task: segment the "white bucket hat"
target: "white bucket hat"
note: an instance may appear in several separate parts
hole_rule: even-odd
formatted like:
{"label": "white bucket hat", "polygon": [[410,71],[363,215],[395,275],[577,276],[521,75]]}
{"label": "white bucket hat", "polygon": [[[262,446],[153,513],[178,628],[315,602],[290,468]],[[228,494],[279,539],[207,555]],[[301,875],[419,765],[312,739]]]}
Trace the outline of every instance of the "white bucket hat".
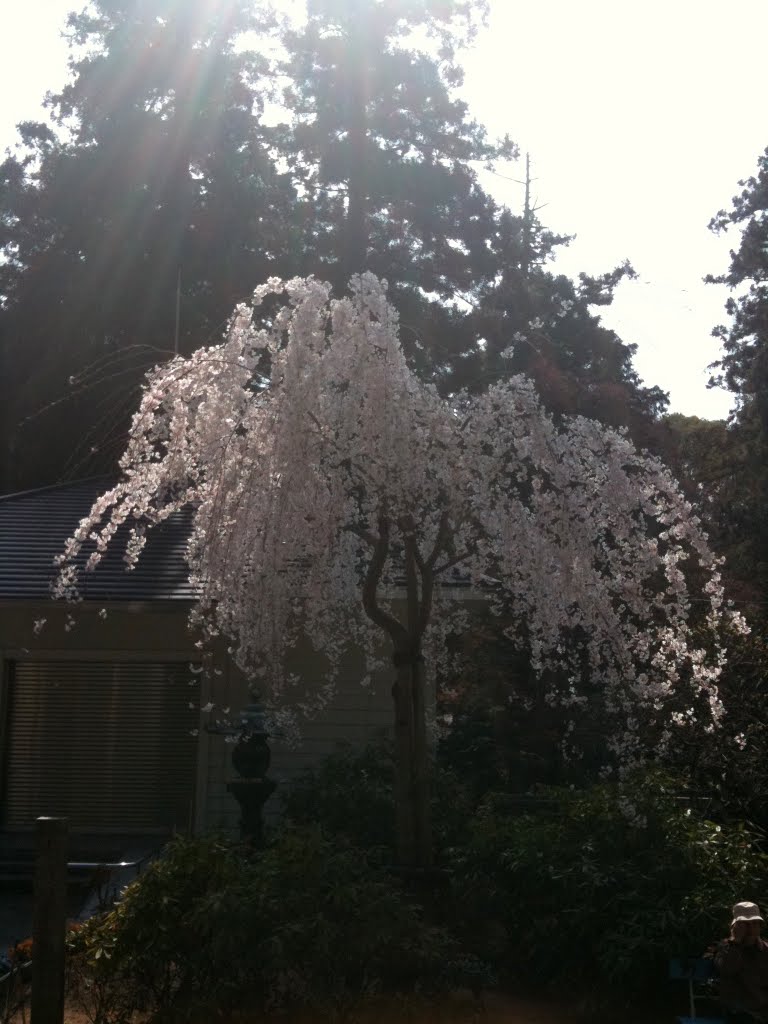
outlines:
{"label": "white bucket hat", "polygon": [[751,902],[739,902],[734,905],[732,911],[733,918],[732,925],[738,922],[758,921],[764,923],[764,919],[761,915],[758,905]]}

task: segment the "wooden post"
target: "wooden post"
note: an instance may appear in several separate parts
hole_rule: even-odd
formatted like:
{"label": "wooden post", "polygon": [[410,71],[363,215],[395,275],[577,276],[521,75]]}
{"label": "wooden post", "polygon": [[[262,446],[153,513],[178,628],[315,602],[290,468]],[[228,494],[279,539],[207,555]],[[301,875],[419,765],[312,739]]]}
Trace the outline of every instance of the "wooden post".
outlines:
{"label": "wooden post", "polygon": [[67,896],[67,818],[39,817],[37,821],[34,890],[32,970],[31,1024],[62,1024],[64,1009],[64,973]]}

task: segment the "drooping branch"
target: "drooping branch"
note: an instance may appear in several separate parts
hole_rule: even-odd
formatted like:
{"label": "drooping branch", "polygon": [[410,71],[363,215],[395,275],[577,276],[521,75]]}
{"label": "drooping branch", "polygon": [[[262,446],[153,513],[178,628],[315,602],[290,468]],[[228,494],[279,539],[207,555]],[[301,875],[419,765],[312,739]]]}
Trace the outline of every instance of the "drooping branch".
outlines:
{"label": "drooping branch", "polygon": [[[669,743],[672,700],[685,699],[703,721],[718,721],[717,684],[726,632],[740,623],[726,605],[718,566],[695,514],[664,466],[634,448],[628,439],[584,418],[556,424],[543,410],[529,381],[514,377],[462,402],[462,414],[413,376],[399,342],[397,317],[379,281],[366,274],[350,281],[349,299],[330,300],[330,287],[312,279],[264,286],[256,297],[280,296],[280,314],[258,328],[244,307],[222,345],[157,369],[148,382],[122,464],[126,477],[78,527],[60,561],[59,595],[75,594],[79,557],[94,569],[118,530],[148,519],[150,528],[193,499],[195,523],[188,561],[214,629],[234,638],[243,667],[266,664],[276,693],[285,676],[281,670],[298,600],[304,605],[301,627],[337,668],[344,644],[368,643],[371,623],[385,632],[403,659],[402,679],[419,679],[415,660],[423,637],[443,631],[433,602],[436,579],[463,564],[475,578],[493,575],[497,591],[518,608],[536,668],[575,680],[576,698],[600,688],[616,725],[616,756]],[[404,542],[408,622],[379,603],[393,553],[395,523]],[[271,386],[253,393],[254,366],[260,352],[271,355]],[[697,632],[690,612],[704,579],[703,628]],[[431,545],[424,542],[424,523],[437,526]],[[360,581],[361,548],[369,559]],[[387,493],[389,508],[377,503]]]}

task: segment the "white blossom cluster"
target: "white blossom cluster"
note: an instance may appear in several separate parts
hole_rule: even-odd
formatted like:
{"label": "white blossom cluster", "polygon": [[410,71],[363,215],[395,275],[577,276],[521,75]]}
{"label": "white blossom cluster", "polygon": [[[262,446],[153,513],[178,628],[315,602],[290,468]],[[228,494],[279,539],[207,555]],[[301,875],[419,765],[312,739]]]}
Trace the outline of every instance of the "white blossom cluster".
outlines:
{"label": "white blossom cluster", "polygon": [[[695,513],[662,463],[636,450],[624,435],[581,417],[558,428],[540,406],[531,381],[516,376],[475,397],[442,398],[410,371],[398,340],[398,316],[386,297],[386,284],[369,274],[352,279],[349,298],[330,299],[329,286],[314,280],[270,281],[255,292],[253,306],[239,306],[223,342],[157,368],[149,376],[121,463],[123,480],[98,500],[61,555],[56,595],[77,598],[77,559],[85,542],[96,543],[86,568],[94,569],[122,523],[132,527],[125,560],[135,566],[149,529],[191,503],[195,511],[187,561],[201,597],[194,617],[209,636],[225,635],[238,662],[278,699],[289,682],[285,657],[302,633],[310,640],[324,669],[317,694],[325,702],[343,651],[352,642],[368,652],[381,651],[381,635],[362,605],[366,585],[394,615],[403,584],[404,553],[410,551],[421,576],[410,582],[424,615],[423,650],[442,650],[445,631],[461,624],[446,612],[439,585],[427,594],[427,579],[444,579],[458,566],[478,591],[504,603],[524,629],[534,667],[563,682],[559,697],[575,707],[598,686],[616,727],[611,741],[618,758],[631,761],[651,734],[657,750],[668,745],[675,725],[715,727],[722,713],[717,688],[728,630],[746,628],[724,600],[719,568]],[[694,600],[706,609],[693,625]]]}

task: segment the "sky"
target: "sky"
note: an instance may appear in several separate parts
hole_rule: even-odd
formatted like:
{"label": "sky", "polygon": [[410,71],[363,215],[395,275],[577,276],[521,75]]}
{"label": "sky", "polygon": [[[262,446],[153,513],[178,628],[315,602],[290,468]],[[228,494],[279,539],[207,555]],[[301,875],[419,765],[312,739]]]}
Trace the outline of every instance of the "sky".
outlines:
{"label": "sky", "polygon": [[[768,2],[756,0],[644,0],[644,4],[613,0],[491,0],[490,24],[464,59],[467,77],[463,91],[473,115],[497,135],[509,134],[530,157],[541,221],[555,232],[577,235],[555,266],[569,275],[604,272],[629,258],[640,278],[620,285],[614,305],[601,313],[605,323],[638,348],[634,365],[645,382],[670,392],[670,410],[714,419],[728,414],[733,397],[720,390],[707,390],[708,367],[720,350],[710,331],[722,319],[727,290],[701,282],[704,274],[724,271],[737,236],[718,238],[708,231],[708,220],[738,192],[738,181],[754,173],[759,155],[768,145],[768,94],[765,55],[768,36]],[[68,0],[36,0],[27,4],[6,3],[0,37],[0,151],[13,143],[15,122],[39,116],[42,97],[65,82],[67,50],[60,37],[67,11],[82,4]],[[499,200],[519,211],[523,202],[522,179],[524,164],[505,165],[485,182]]]}

